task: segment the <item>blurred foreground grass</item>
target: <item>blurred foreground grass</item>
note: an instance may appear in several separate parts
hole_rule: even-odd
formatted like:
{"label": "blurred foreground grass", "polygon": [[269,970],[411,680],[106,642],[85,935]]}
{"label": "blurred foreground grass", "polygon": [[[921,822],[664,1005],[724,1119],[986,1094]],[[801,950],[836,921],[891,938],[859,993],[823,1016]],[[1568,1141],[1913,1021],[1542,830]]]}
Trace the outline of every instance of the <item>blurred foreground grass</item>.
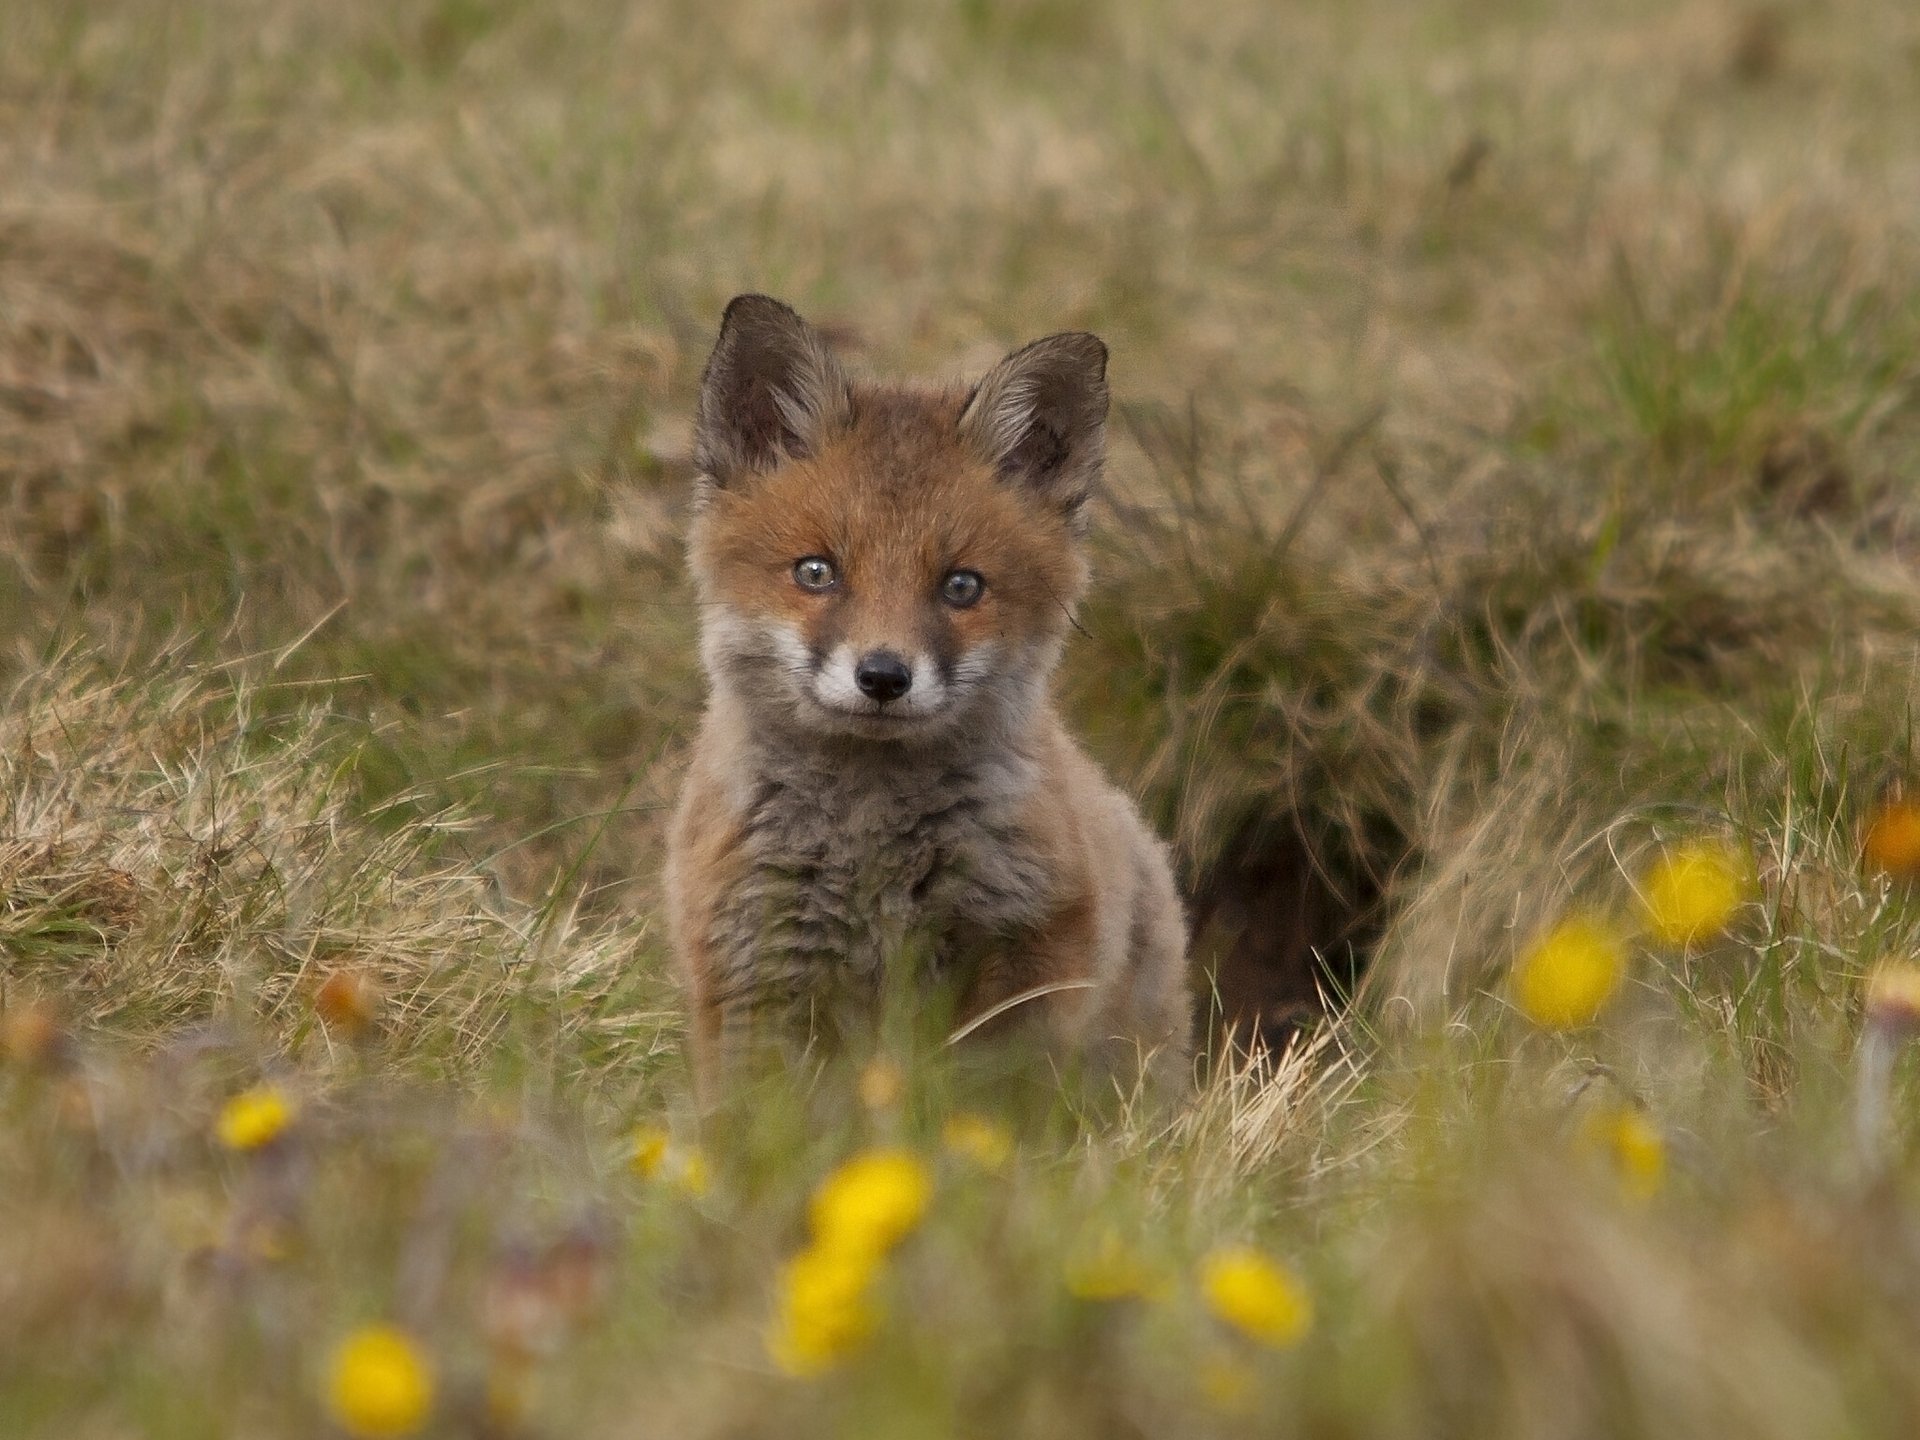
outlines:
{"label": "blurred foreground grass", "polygon": [[[27,1436],[325,1435],[335,1347],[363,1324],[397,1323],[432,1373],[429,1427],[441,1434],[1907,1436],[1920,1426],[1920,1177],[1900,969],[1863,1019],[1868,973],[1919,959],[1913,717],[1920,582],[1920,18],[1893,0],[1817,6],[1242,3],[689,4],[13,3],[0,18],[0,888],[0,1434]],[[678,540],[688,399],[721,302],[745,287],[788,296],[873,367],[957,372],[1042,329],[1095,327],[1115,348],[1114,500],[1066,687],[1076,720],[1176,842],[1223,993],[1262,956],[1339,992],[1370,970],[1277,1064],[1217,1063],[1189,1105],[1080,1094],[903,1035],[865,1072],[787,1078],[696,1124],[653,904],[660,818],[699,696]],[[807,1197],[837,1164],[883,1146],[931,1188],[882,1257],[790,1268],[824,1242]],[[1730,915],[1693,927],[1662,854],[1734,855]],[[774,1341],[807,1312],[823,1363]]]}

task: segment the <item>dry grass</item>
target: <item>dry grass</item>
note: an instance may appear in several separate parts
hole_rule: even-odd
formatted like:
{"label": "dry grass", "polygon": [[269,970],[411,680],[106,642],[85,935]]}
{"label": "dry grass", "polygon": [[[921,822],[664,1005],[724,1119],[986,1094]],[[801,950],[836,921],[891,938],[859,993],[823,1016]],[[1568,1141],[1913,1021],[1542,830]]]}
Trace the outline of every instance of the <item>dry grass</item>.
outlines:
{"label": "dry grass", "polygon": [[[28,1436],[318,1435],[327,1345],[376,1314],[406,1323],[442,1367],[437,1434],[1154,1434],[1899,1436],[1916,1429],[1913,1075],[1855,1073],[1863,975],[1920,947],[1915,897],[1859,864],[1862,816],[1914,775],[1915,635],[1920,629],[1920,21],[1900,2],[1361,5],[974,0],[938,12],[900,3],[610,3],[15,0],[0,69],[0,1022],[0,1433]],[[870,1105],[838,1070],[767,1085],[695,1127],[654,908],[660,824],[699,692],[678,544],[689,394],[721,302],[748,287],[791,297],[871,366],[951,373],[1043,328],[1096,327],[1115,350],[1114,499],[1066,688],[1076,720],[1176,842],[1225,990],[1276,965],[1336,1003],[1275,1060],[1222,1062],[1189,1105],[1083,1094],[900,1046],[905,1089]],[[812,1184],[843,1153],[879,1141],[910,1145],[936,1168],[935,1208],[886,1275],[891,1319],[865,1357],[809,1383],[773,1374],[759,1333]],[[1635,942],[1629,984],[1598,1026],[1550,1036],[1512,1014],[1501,978],[1519,946],[1573,904],[1626,909],[1661,846],[1705,833],[1751,848],[1761,890],[1721,937],[1684,955]],[[1302,1272],[1319,1318],[1298,1349],[1265,1353],[1205,1312],[1192,1265],[1222,1239],[1256,1239]],[[1658,1195],[1635,1202],[1583,1135],[1589,1114],[1640,1105],[1669,1157]],[[264,1076],[300,1102],[297,1125],[265,1154],[226,1154],[211,1137],[221,1102]],[[643,1119],[711,1151],[704,1196],[629,1175],[621,1134]],[[1158,1280],[1149,1300],[1075,1299],[1061,1264],[1111,1231]],[[940,1151],[941,1118],[961,1106],[1003,1117],[1019,1149],[998,1175]],[[366,1027],[319,994],[338,975],[376,998]],[[1861,1145],[1857,1107],[1885,1102],[1892,1130]]]}

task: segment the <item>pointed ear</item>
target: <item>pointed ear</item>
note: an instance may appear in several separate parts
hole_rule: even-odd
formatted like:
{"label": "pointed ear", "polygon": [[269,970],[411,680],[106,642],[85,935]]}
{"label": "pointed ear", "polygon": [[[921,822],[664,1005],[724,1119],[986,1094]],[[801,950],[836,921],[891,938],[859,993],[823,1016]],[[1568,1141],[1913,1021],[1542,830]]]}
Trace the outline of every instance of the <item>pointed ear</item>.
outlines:
{"label": "pointed ear", "polygon": [[723,489],[750,472],[770,470],[782,457],[798,458],[813,454],[825,433],[846,421],[851,406],[846,378],[822,335],[785,304],[762,294],[736,296],[725,309],[717,342],[705,368],[695,418],[695,462],[702,474]]}
{"label": "pointed ear", "polygon": [[1104,434],[1109,398],[1105,374],[1108,351],[1103,342],[1088,332],[1067,332],[1040,339],[1006,357],[979,383],[963,408],[959,424],[964,438],[1010,482],[1028,487],[1076,522],[1100,477],[1104,456]]}

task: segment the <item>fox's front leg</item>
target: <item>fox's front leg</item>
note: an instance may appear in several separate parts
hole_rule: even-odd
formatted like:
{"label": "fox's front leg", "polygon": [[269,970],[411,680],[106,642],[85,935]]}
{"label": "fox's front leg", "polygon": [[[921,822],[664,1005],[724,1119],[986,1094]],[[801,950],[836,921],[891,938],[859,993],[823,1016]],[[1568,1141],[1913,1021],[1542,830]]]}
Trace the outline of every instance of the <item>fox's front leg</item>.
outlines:
{"label": "fox's front leg", "polygon": [[687,1001],[686,1047],[696,1099],[702,1111],[712,1109],[721,1091],[728,1043],[729,1008],[716,985],[708,946],[683,942],[682,962]]}
{"label": "fox's front leg", "polygon": [[721,1097],[724,1079],[744,1050],[751,1019],[750,999],[742,982],[750,975],[749,957],[730,954],[724,921],[748,871],[744,824],[726,805],[725,792],[708,766],[695,764],[671,828],[666,885],[672,941],[687,1008],[687,1048],[697,1102],[709,1110]]}
{"label": "fox's front leg", "polygon": [[738,1076],[752,1050],[757,1029],[756,1018],[764,1008],[751,986],[719,962],[709,946],[700,946],[689,952],[689,1016],[687,1043],[696,1100],[702,1110],[711,1111],[721,1101],[730,1080]]}
{"label": "fox's front leg", "polygon": [[1008,1034],[1027,1031],[1044,1047],[1065,1054],[1082,1041],[1088,1018],[1100,1009],[1095,917],[1086,901],[1064,905],[1044,922],[993,947],[978,966],[962,1005],[961,1033]]}

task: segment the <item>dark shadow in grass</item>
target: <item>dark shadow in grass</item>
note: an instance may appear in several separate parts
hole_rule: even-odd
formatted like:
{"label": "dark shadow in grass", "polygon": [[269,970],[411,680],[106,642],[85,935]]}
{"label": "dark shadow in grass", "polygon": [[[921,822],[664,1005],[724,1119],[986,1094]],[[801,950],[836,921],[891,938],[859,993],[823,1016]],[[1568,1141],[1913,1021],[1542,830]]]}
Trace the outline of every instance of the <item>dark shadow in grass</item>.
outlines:
{"label": "dark shadow in grass", "polygon": [[1354,993],[1385,923],[1385,886],[1373,867],[1355,854],[1316,854],[1290,827],[1250,827],[1189,889],[1196,970],[1204,987],[1199,1019],[1206,1039],[1224,1038],[1236,1049],[1261,1048],[1278,1055],[1293,1034]]}

